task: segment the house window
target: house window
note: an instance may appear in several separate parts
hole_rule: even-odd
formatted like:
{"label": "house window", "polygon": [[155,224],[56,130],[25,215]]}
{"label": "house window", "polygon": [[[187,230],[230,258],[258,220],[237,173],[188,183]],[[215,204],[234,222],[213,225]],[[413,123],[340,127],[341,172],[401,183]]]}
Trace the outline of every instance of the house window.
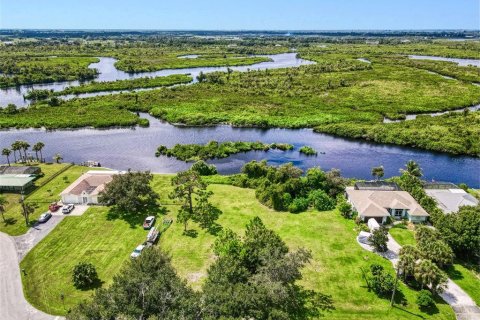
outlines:
{"label": "house window", "polygon": [[403,213],[403,210],[401,209],[395,209],[394,213],[395,217],[402,217]]}

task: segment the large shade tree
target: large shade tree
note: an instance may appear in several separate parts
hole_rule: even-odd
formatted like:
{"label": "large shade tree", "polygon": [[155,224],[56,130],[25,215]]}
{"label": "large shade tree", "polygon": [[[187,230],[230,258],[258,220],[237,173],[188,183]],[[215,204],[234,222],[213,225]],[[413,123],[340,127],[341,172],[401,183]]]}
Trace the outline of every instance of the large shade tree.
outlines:
{"label": "large shade tree", "polygon": [[154,191],[150,184],[153,179],[153,175],[149,172],[133,172],[129,170],[127,173],[123,174],[114,175],[112,181],[106,185],[105,189],[99,194],[99,202],[109,206],[114,206],[121,214],[143,214],[147,211],[157,208],[157,200],[159,199],[159,195]]}
{"label": "large shade tree", "polygon": [[198,306],[199,296],[186,285],[185,281],[180,279],[171,265],[170,259],[158,249],[154,247],[149,247],[136,259],[128,261],[114,278],[112,284],[106,289],[98,289],[91,299],[78,305],[67,315],[67,319],[72,320],[99,319],[160,319],[173,320],[177,319],[188,320],[202,319],[199,316],[200,310]]}
{"label": "large shade tree", "polygon": [[476,256],[480,256],[480,206],[462,206],[458,212],[441,216],[437,221],[436,226],[444,239],[451,247],[457,255],[466,258],[472,258]]}
{"label": "large shade tree", "polygon": [[301,269],[311,259],[311,254],[304,250],[290,251],[281,238],[274,232],[266,228],[262,221],[257,216],[248,223],[243,239],[231,231],[226,230],[217,239],[214,245],[214,251],[218,257],[208,271],[208,277],[203,287],[202,308],[204,319],[301,319],[318,318],[324,310],[329,310],[333,307],[330,298],[316,291],[305,290],[296,283],[302,278]]}

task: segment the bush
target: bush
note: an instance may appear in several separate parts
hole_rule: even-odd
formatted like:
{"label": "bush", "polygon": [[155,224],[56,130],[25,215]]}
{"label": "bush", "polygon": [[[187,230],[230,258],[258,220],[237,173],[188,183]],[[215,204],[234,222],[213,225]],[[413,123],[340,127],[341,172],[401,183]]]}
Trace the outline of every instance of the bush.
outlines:
{"label": "bush", "polygon": [[388,250],[387,246],[388,238],[388,232],[386,228],[382,226],[381,227],[373,231],[371,236],[370,236],[368,240],[370,244],[374,247],[376,251],[381,252],[385,252]]}
{"label": "bush", "polygon": [[80,288],[87,288],[95,284],[99,280],[98,275],[96,269],[92,263],[81,262],[74,267],[72,279],[75,287]]}
{"label": "bush", "polygon": [[311,147],[307,146],[302,146],[299,150],[299,152],[304,154],[308,156],[316,155],[318,154],[316,150]]}
{"label": "bush", "polygon": [[309,198],[310,202],[314,208],[320,211],[324,211],[331,210],[335,208],[335,204],[334,200],[325,193],[325,191],[321,190],[315,190],[311,192],[310,191]]}
{"label": "bush", "polygon": [[431,292],[427,290],[421,290],[418,295],[416,301],[417,305],[421,308],[427,308],[432,307],[435,303]]}
{"label": "bush", "polygon": [[379,295],[384,296],[388,295],[392,293],[395,285],[395,280],[393,276],[386,272],[382,266],[377,264],[372,264],[370,268],[372,276],[370,280],[370,285],[372,289],[375,293]]}
{"label": "bush", "polygon": [[217,170],[215,166],[216,165],[210,165],[205,162],[206,161],[200,160],[193,164],[191,168],[192,170],[197,172],[202,176],[206,176],[213,175],[217,174]]}
{"label": "bush", "polygon": [[338,205],[337,206],[339,211],[344,218],[352,218],[353,215],[352,208],[351,204],[347,202],[344,196],[339,196],[337,201]]}
{"label": "bush", "polygon": [[302,212],[308,209],[309,204],[309,200],[306,198],[295,198],[289,206],[288,209],[289,212],[293,213],[297,213]]}

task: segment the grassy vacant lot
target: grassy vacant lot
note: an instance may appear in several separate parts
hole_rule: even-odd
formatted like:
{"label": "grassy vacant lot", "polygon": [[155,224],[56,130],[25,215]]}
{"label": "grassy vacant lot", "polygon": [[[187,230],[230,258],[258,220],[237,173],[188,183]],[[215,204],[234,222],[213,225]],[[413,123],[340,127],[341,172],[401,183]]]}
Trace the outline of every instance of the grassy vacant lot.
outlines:
{"label": "grassy vacant lot", "polygon": [[[65,171],[54,178],[43,186],[35,188],[26,196],[25,201],[34,203],[38,206],[35,211],[30,217],[32,225],[40,215],[48,210],[49,204],[54,201],[58,201],[60,198],[59,194],[83,173],[89,170],[93,170],[97,169],[78,166],[72,166]],[[7,223],[0,221],[0,231],[13,236],[23,234],[28,230],[21,212],[21,208],[19,203],[20,195],[11,193],[4,194],[9,202],[5,215]],[[42,171],[45,175],[35,181],[35,186],[39,186],[53,175],[67,166],[69,164],[41,164]]]}
{"label": "grassy vacant lot", "polygon": [[[268,227],[277,231],[291,248],[306,247],[312,251],[313,259],[304,271],[302,285],[332,295],[337,309],[327,317],[338,319],[406,319],[413,318],[454,319],[453,313],[449,306],[441,302],[437,304],[439,312],[429,315],[418,310],[415,303],[416,293],[401,284],[400,288],[403,304],[391,309],[388,300],[378,298],[373,292],[369,292],[363,279],[361,268],[366,268],[372,263],[379,263],[393,273],[391,263],[361,248],[355,241],[356,232],[353,221],[343,219],[337,211],[321,212],[311,211],[297,215],[275,212],[259,204],[252,190],[223,185],[211,185],[210,189],[215,193],[211,201],[224,212],[218,222],[224,227],[242,233],[247,222],[254,216],[260,216]],[[21,267],[26,269],[28,275],[23,278],[25,295],[33,305],[45,311],[57,314],[64,314],[65,310],[59,297],[62,292],[65,296],[65,305],[67,309],[83,298],[90,296],[92,292],[76,290],[71,283],[71,271],[74,265],[81,261],[90,261],[96,265],[101,279],[107,285],[134,247],[144,239],[146,232],[139,227],[141,218],[136,221],[109,218],[108,208],[92,208],[82,216],[67,218],[46,238],[33,249],[21,263]],[[210,249],[215,237],[192,224],[188,227],[198,232],[195,237],[184,236],[182,225],[174,223],[160,239],[160,247],[171,255],[176,269],[195,289],[199,289],[205,278],[207,268],[214,258]],[[162,202],[167,205],[167,215],[175,217],[177,206],[171,204],[168,198],[170,176],[156,175],[153,184],[160,194]]]}
{"label": "grassy vacant lot", "polygon": [[[25,294],[27,298],[35,307],[52,314],[63,314],[76,303],[89,296],[93,291],[84,291],[75,289],[71,281],[72,271],[75,265],[79,262],[84,261],[93,263],[97,268],[100,279],[106,282],[102,285],[108,285],[115,273],[117,273],[122,263],[128,259],[132,250],[145,239],[146,233],[141,226],[141,220],[137,221],[136,227],[132,227],[127,221],[115,219],[109,220],[106,208],[91,208],[81,217],[68,217],[29,253],[21,263],[21,267],[26,269],[27,275],[23,277]],[[60,293],[65,295],[65,310],[60,299]]]}

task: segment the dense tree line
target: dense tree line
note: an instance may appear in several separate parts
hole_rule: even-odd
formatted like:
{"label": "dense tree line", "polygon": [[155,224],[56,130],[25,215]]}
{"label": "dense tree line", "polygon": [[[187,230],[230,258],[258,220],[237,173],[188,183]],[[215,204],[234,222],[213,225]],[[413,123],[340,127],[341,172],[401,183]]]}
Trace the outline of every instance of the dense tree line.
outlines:
{"label": "dense tree line", "polygon": [[262,203],[278,211],[288,211],[295,213],[304,211],[311,207],[321,211],[330,210],[334,208],[336,203],[336,197],[343,192],[347,183],[346,179],[342,177],[339,170],[335,169],[325,172],[319,168],[311,168],[303,176],[303,171],[290,163],[282,165],[278,167],[268,165],[266,161],[253,161],[244,165],[242,169],[242,174],[230,177],[230,183],[237,186],[252,188],[256,189],[256,197]]}

